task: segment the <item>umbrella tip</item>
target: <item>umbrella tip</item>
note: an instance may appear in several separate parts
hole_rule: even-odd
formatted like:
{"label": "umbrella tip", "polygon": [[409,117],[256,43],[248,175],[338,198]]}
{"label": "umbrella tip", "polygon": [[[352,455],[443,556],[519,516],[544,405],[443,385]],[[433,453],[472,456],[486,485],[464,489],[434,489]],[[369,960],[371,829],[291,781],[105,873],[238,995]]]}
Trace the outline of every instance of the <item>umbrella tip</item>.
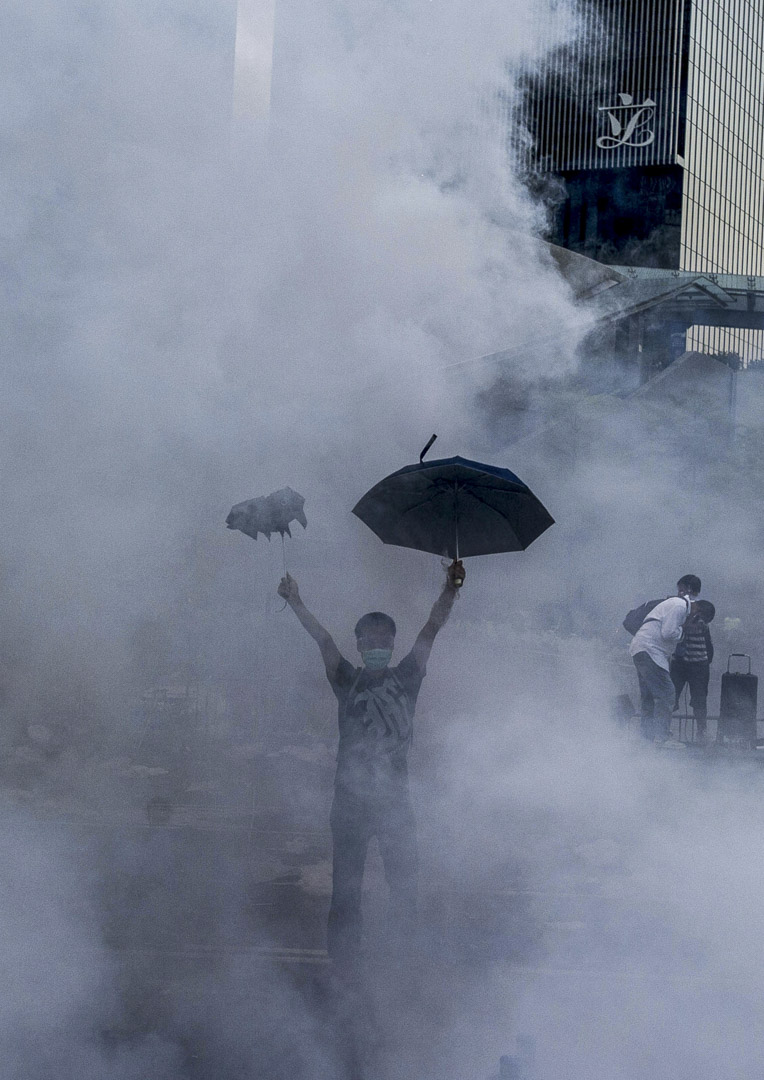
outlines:
{"label": "umbrella tip", "polygon": [[433,434],[421,452],[419,458],[420,463],[422,462],[425,456],[437,438],[437,434]]}

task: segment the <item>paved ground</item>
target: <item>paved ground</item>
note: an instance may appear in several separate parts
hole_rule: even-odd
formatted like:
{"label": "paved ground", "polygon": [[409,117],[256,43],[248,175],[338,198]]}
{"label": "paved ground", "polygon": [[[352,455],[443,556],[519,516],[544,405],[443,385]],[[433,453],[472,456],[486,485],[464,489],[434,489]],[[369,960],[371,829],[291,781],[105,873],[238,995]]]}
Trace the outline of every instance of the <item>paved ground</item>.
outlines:
{"label": "paved ground", "polygon": [[[422,897],[422,936],[408,957],[390,958],[385,951],[383,883],[378,854],[372,849],[367,877],[367,956],[357,973],[334,972],[323,949],[330,888],[330,842],[325,813],[316,814],[315,791],[327,793],[332,761],[318,749],[295,748],[275,754],[255,753],[232,762],[217,755],[192,768],[188,760],[175,769],[127,758],[89,764],[73,786],[67,766],[55,768],[31,754],[7,772],[0,795],[31,846],[61,853],[56,884],[66,891],[68,873],[73,896],[85,881],[93,913],[89,933],[72,945],[73,968],[108,970],[119,1002],[91,1033],[107,1056],[156,1046],[156,1062],[146,1079],[294,1080],[488,1080],[500,1054],[513,1047],[512,1003],[520,985],[552,986],[545,999],[562,1002],[590,995],[593,1011],[624,982],[648,978],[627,966],[632,941],[661,937],[661,911],[636,910],[627,888],[607,866],[607,853],[594,853],[591,870],[584,860],[564,888],[534,892],[507,868],[488,889],[464,894],[427,872]],[[764,754],[712,747],[682,751],[690,768],[713,768],[718,761],[764,761]],[[276,794],[293,792],[291,806],[275,803]],[[439,1071],[448,1062],[461,1064],[455,1077]]]}

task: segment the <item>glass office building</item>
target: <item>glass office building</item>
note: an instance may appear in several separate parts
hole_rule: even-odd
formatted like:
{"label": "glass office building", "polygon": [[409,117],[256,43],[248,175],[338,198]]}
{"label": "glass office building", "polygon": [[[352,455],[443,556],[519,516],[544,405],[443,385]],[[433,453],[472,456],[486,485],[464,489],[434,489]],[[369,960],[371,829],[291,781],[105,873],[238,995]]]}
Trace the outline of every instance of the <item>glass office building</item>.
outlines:
{"label": "glass office building", "polygon": [[660,267],[715,273],[764,275],[764,4],[761,0],[580,0],[581,32],[576,42],[551,54],[543,70],[526,80],[523,119],[533,135],[533,158],[527,162],[536,177],[557,178],[546,190],[553,213],[550,240],[610,264]]}
{"label": "glass office building", "polygon": [[681,269],[764,276],[764,5],[761,0],[694,0],[689,4],[686,125],[681,260]]}

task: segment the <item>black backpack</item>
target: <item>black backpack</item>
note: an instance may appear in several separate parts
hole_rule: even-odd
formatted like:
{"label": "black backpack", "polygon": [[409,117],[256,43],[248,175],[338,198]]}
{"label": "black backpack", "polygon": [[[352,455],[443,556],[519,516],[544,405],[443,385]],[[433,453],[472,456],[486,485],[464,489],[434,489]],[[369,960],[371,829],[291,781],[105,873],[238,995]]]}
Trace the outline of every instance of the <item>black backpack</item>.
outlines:
{"label": "black backpack", "polygon": [[624,619],[622,625],[631,636],[635,635],[651,611],[666,598],[661,598],[648,601],[634,609],[630,610]]}

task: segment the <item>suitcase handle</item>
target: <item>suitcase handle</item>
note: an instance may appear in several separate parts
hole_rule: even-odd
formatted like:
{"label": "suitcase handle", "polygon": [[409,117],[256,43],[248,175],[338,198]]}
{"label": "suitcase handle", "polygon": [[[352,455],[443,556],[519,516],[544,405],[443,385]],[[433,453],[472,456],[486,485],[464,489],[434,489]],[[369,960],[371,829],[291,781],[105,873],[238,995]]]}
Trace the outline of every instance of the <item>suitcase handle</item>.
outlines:
{"label": "suitcase handle", "polygon": [[729,673],[730,669],[730,663],[733,658],[744,658],[748,660],[748,669],[747,674],[751,674],[751,659],[750,655],[746,654],[738,653],[734,653],[729,655],[728,660],[727,672]]}

